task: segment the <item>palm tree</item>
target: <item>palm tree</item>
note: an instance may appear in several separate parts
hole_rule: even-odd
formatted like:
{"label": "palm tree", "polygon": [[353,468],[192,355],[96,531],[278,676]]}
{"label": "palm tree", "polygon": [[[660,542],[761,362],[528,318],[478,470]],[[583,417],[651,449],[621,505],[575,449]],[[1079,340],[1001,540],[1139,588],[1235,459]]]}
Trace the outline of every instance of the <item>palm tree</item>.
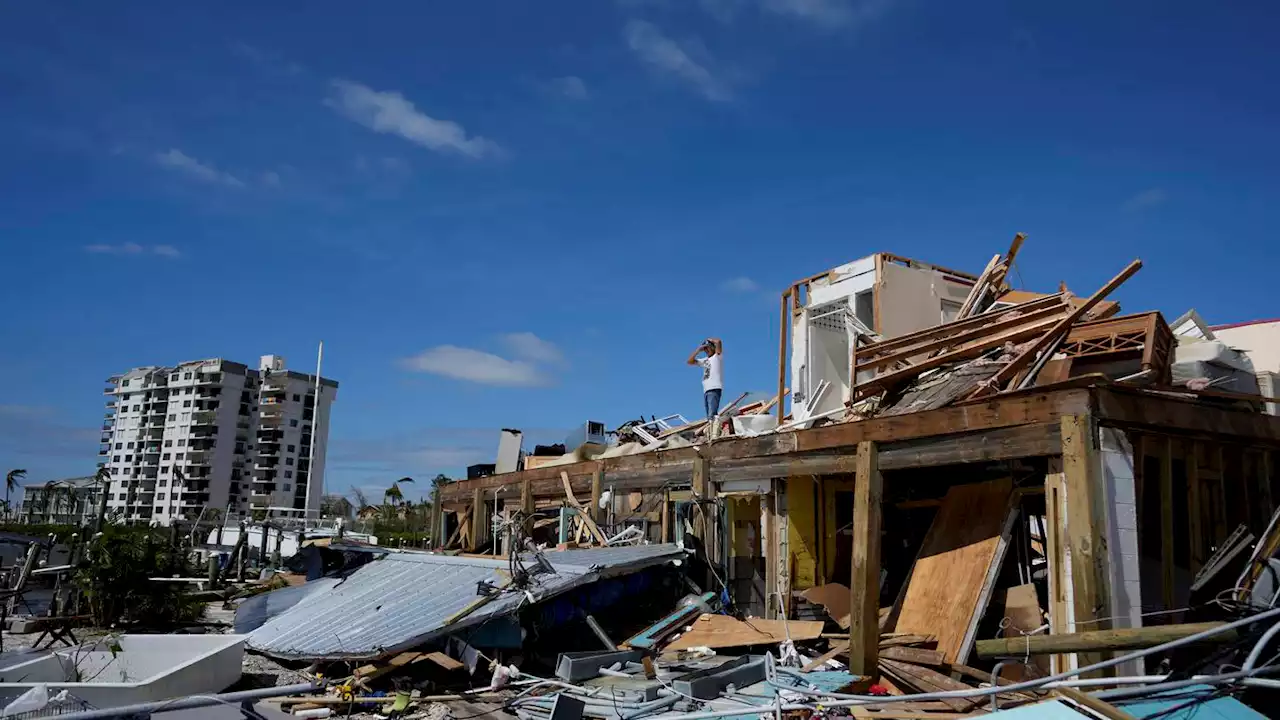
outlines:
{"label": "palm tree", "polygon": [[398,483],[393,483],[384,493],[384,504],[397,505],[403,501],[403,494],[399,487]]}
{"label": "palm tree", "polygon": [[20,487],[19,481],[25,478],[27,474],[27,469],[12,469],[6,474],[5,487],[5,497],[4,501],[5,513],[7,519],[10,503],[10,493]]}

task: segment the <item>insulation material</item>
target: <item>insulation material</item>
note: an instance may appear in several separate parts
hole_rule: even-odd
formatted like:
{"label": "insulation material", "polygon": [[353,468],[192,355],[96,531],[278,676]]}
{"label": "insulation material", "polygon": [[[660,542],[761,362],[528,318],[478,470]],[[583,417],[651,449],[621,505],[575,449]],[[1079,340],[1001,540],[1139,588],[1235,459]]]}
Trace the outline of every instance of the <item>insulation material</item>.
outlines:
{"label": "insulation material", "polygon": [[1174,351],[1174,360],[1171,368],[1173,384],[1177,386],[1185,386],[1189,380],[1208,379],[1213,389],[1249,394],[1258,394],[1258,385],[1253,366],[1249,359],[1241,352],[1231,348],[1219,341],[1199,341],[1180,339]]}
{"label": "insulation material", "polygon": [[964,662],[968,655],[978,620],[985,610],[996,574],[1003,559],[1015,513],[1011,513],[1012,480],[1002,479],[987,482],[954,486],[949,489],[922,544],[911,572],[894,632],[932,634],[938,639],[937,650],[944,652],[948,662]]}

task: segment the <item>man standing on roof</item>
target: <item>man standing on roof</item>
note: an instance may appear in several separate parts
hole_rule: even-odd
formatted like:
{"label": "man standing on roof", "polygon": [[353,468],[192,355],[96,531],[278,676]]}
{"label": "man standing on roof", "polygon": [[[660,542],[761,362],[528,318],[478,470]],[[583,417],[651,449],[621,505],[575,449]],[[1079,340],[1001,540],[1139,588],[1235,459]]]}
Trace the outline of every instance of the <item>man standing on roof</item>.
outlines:
{"label": "man standing on roof", "polygon": [[[700,366],[703,370],[702,384],[704,392],[704,404],[708,421],[712,421],[718,412],[723,388],[722,360],[723,356],[723,348],[721,340],[717,338],[709,338],[694,350],[687,360],[687,364]],[[700,353],[706,353],[706,358],[698,358]]]}

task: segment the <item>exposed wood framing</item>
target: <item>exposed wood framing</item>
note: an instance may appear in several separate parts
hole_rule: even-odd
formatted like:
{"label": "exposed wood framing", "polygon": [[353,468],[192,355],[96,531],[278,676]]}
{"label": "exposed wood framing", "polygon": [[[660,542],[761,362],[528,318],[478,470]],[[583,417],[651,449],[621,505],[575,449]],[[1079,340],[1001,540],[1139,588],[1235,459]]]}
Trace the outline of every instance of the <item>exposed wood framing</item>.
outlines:
{"label": "exposed wood framing", "polygon": [[1159,480],[1161,544],[1161,568],[1162,572],[1161,595],[1165,610],[1172,610],[1175,606],[1175,561],[1174,542],[1175,542],[1172,462],[1173,458],[1173,439],[1166,436],[1158,446],[1160,463]]}
{"label": "exposed wood framing", "polygon": [[1195,440],[1183,444],[1188,492],[1188,504],[1189,518],[1188,527],[1190,543],[1190,569],[1192,573],[1198,572],[1207,557],[1208,540],[1205,536],[1204,509],[1202,502],[1202,481],[1200,476],[1198,444]]}
{"label": "exposed wood framing", "polygon": [[1073,310],[1006,365],[989,381],[980,386],[974,393],[975,397],[990,394],[1004,387],[1042,352],[1052,347],[1090,310],[1140,269],[1142,265],[1141,260],[1134,260],[1106,284]]}
{"label": "exposed wood framing", "polygon": [[[1069,583],[1066,573],[1066,540],[1062,531],[1065,511],[1064,483],[1061,458],[1051,458],[1048,464],[1045,482],[1046,520],[1045,527],[1045,552],[1048,563],[1049,621],[1051,634],[1064,634],[1074,631],[1074,625],[1070,620],[1068,591]],[[1053,656],[1051,668],[1054,672],[1061,672],[1068,668],[1066,655]]]}
{"label": "exposed wood framing", "polygon": [[788,353],[791,311],[794,306],[794,299],[795,286],[782,293],[781,298],[781,310],[779,332],[779,342],[777,403],[776,412],[778,425],[782,425],[784,421],[784,395],[786,387],[786,372],[788,365],[787,353]]}
{"label": "exposed wood framing", "polygon": [[[1097,432],[1092,417],[1086,414],[1066,416],[1061,419],[1063,478],[1066,495],[1066,546],[1070,552],[1074,622],[1078,628],[1084,623],[1092,629],[1108,629],[1109,605],[1107,550],[1105,539],[1105,502],[1098,477],[1100,466],[1096,445]],[[1080,665],[1097,662],[1101,657],[1080,657]]]}
{"label": "exposed wood framing", "polygon": [[874,675],[877,670],[879,635],[878,617],[879,605],[881,525],[883,490],[876,443],[864,441],[858,445],[856,474],[854,486],[853,526],[854,532],[852,547],[850,614],[850,655],[849,672],[858,675]]}

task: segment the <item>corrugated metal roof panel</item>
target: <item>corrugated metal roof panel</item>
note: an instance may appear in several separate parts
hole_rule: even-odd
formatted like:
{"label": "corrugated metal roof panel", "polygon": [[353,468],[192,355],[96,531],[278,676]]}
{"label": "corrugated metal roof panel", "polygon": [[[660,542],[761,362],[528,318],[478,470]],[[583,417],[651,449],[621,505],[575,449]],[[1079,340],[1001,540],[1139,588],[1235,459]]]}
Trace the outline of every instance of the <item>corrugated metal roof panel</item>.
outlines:
{"label": "corrugated metal roof panel", "polygon": [[[444,622],[478,599],[477,584],[483,580],[499,586],[506,580],[507,560],[410,553],[392,553],[366,564],[327,591],[308,595],[305,600],[264,623],[248,636],[247,647],[274,656],[303,659],[324,658],[372,658],[417,647],[430,640],[518,609],[529,600],[525,593],[506,592],[449,626]],[[566,551],[546,554],[556,573],[535,575],[528,590],[535,603],[600,578],[622,574],[677,558],[684,552],[671,544]]]}

